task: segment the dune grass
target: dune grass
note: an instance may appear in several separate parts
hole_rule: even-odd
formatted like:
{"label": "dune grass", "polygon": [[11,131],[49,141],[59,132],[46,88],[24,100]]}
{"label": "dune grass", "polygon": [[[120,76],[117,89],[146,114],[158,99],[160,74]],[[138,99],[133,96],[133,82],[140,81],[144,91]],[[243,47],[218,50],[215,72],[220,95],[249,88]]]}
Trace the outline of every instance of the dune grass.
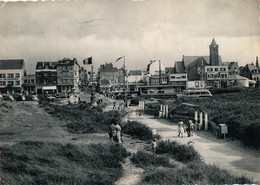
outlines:
{"label": "dune grass", "polygon": [[[138,166],[144,168],[144,169],[150,166],[162,166],[166,168],[158,168],[154,170],[145,173],[140,184],[252,184],[252,180],[243,176],[239,177],[231,174],[226,170],[221,169],[216,166],[212,165],[205,164],[201,159],[199,154],[195,150],[192,146],[182,145],[175,142],[163,141],[158,144],[157,154],[166,154],[168,157],[141,152],[137,152],[132,158],[131,161]],[[183,167],[177,167],[169,165],[169,158],[174,159],[183,163]]]}
{"label": "dune grass", "polygon": [[159,167],[157,166],[170,167],[174,167],[174,165],[169,163],[170,159],[169,158],[164,156],[160,156],[143,151],[139,151],[131,157],[131,161],[138,167],[146,168],[146,167],[150,166]]}
{"label": "dune grass", "polygon": [[143,178],[141,183],[140,184],[172,184],[252,184],[252,180],[249,179],[245,177],[238,177],[231,174],[227,171],[211,165],[207,165],[203,163],[192,163],[183,168],[175,168],[157,169],[147,173]]}
{"label": "dune grass", "polygon": [[21,142],[12,146],[1,147],[1,154],[2,156],[0,165],[2,170],[0,177],[1,177],[1,183],[6,184],[75,184],[113,184],[122,174],[122,168],[121,163],[128,154],[126,150],[121,145],[106,144],[108,145],[100,144],[93,144],[82,146],[78,146],[70,144],[63,145],[59,143],[50,143],[26,141],[25,142]]}

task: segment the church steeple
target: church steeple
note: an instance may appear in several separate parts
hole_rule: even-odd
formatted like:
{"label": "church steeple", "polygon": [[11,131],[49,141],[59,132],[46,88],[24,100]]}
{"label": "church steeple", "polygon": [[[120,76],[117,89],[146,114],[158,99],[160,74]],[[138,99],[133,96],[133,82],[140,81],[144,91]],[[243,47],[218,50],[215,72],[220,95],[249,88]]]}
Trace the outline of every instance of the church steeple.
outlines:
{"label": "church steeple", "polygon": [[214,37],[211,43],[211,45],[209,45],[210,51],[210,65],[213,66],[218,66],[219,64],[219,60],[218,49],[218,45],[216,43]]}

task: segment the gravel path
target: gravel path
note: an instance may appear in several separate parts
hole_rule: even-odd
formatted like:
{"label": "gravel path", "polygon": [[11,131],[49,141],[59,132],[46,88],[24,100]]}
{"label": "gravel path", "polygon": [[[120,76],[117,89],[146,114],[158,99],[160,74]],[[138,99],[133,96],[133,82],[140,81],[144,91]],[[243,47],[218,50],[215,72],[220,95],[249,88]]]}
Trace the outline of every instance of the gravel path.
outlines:
{"label": "gravel path", "polygon": [[[192,137],[187,137],[187,134],[182,138],[178,137],[177,128],[177,124],[172,125],[168,120],[162,119],[155,119],[152,117],[147,115],[137,116],[133,113],[130,118],[133,122],[135,120],[143,123],[151,128],[156,129],[157,132],[159,132],[163,139],[166,140],[176,141],[186,145],[190,141],[194,141],[194,147],[201,155],[204,159],[207,164],[213,164],[223,169],[225,169],[236,175],[243,175],[253,179],[259,183],[260,181],[260,155],[259,151],[255,151],[246,149],[233,144],[224,140],[216,139],[210,132],[200,131],[194,132]],[[135,107],[131,109],[136,109]]]}

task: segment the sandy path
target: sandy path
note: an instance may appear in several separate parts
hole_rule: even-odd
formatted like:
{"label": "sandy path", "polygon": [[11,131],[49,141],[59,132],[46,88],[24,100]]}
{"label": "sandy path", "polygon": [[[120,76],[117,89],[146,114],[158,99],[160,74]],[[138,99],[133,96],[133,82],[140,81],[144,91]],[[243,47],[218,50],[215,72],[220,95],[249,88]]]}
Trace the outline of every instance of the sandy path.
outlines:
{"label": "sandy path", "polygon": [[198,131],[194,133],[192,137],[188,137],[185,134],[184,138],[177,137],[177,125],[169,125],[169,121],[164,119],[153,119],[153,117],[146,115],[141,116],[137,116],[133,113],[131,116],[131,120],[139,121],[148,126],[156,130],[162,136],[164,140],[168,139],[173,141],[177,141],[183,144],[187,144],[190,140],[194,142],[194,147],[201,155],[204,159],[206,163],[215,165],[223,169],[225,169],[236,175],[243,175],[247,177],[251,178],[260,183],[260,155],[257,151],[249,150],[244,149],[226,141],[214,138],[214,136],[207,132],[203,131]]}

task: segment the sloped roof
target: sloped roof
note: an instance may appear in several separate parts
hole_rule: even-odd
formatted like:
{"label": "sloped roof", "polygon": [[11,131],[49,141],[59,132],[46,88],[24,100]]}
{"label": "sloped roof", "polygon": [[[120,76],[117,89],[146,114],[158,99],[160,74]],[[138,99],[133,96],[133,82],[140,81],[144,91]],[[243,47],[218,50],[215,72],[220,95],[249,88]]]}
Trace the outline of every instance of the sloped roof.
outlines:
{"label": "sloped roof", "polygon": [[[187,68],[187,66],[188,66],[193,63],[193,65],[199,61],[198,59],[202,60],[200,59],[203,58],[203,59],[209,66],[210,62],[210,57],[208,56],[183,56],[184,67]],[[219,63],[221,66],[222,62],[221,56],[219,56],[219,57]]]}
{"label": "sloped roof", "polygon": [[175,64],[175,73],[184,73],[185,72],[184,69],[185,71],[184,63],[181,61],[176,61]]}
{"label": "sloped roof", "polygon": [[171,73],[175,73],[175,68],[171,67],[165,67],[165,73],[167,74],[168,73],[173,74]]}
{"label": "sloped roof", "polygon": [[250,71],[255,70],[257,69],[255,65],[253,64],[248,64],[246,65]]}
{"label": "sloped roof", "polygon": [[12,60],[0,60],[0,69],[23,69],[24,63],[24,59],[16,59]]}

